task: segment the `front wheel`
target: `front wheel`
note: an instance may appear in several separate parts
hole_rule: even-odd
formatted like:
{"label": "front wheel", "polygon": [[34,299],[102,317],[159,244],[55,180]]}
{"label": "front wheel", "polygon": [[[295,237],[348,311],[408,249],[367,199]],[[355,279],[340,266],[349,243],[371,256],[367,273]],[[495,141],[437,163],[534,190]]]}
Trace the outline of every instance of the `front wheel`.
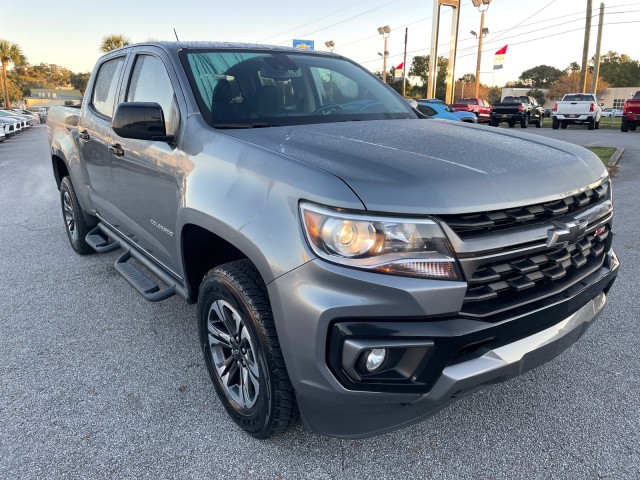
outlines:
{"label": "front wheel", "polygon": [[298,414],[293,389],[288,376],[279,344],[266,288],[258,272],[249,260],[241,260],[222,265],[211,270],[202,281],[198,298],[198,319],[200,339],[208,371],[216,392],[227,412],[237,425],[256,438],[265,439],[282,433],[294,423]]}
{"label": "front wheel", "polygon": [[89,230],[83,212],[76,195],[70,178],[67,176],[62,179],[60,186],[60,195],[63,218],[65,223],[67,235],[71,246],[76,253],[80,255],[86,255],[95,251],[86,243],[85,238]]}

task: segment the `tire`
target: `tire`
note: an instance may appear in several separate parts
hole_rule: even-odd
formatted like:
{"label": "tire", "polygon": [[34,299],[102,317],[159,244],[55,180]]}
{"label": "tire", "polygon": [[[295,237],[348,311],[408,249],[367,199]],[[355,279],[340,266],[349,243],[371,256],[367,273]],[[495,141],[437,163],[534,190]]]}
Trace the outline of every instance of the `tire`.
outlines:
{"label": "tire", "polygon": [[520,127],[523,128],[528,128],[529,122],[529,117],[530,116],[526,115],[525,116],[520,122]]}
{"label": "tire", "polygon": [[240,428],[258,439],[266,439],[283,433],[296,421],[298,414],[293,388],[290,382],[278,340],[266,287],[257,270],[249,260],[240,260],[221,265],[209,271],[202,281],[198,297],[198,322],[200,339],[208,371],[217,394],[227,412]]}
{"label": "tire", "polygon": [[564,121],[560,123],[560,128],[563,129],[567,129],[568,125],[568,123]]}
{"label": "tire", "polygon": [[628,122],[624,121],[622,121],[621,124],[621,132],[627,132],[629,131],[629,127]]}
{"label": "tire", "polygon": [[632,131],[636,131],[637,127],[638,126],[634,124],[634,125],[629,126],[629,130]]}
{"label": "tire", "polygon": [[85,238],[89,230],[86,221],[83,211],[79,203],[69,176],[63,178],[60,185],[60,196],[62,212],[68,238],[72,248],[78,255],[85,255],[95,252],[90,245],[86,243]]}
{"label": "tire", "polygon": [[489,122],[489,126],[496,127],[500,126],[499,125],[499,122],[493,119],[492,118]]}
{"label": "tire", "polygon": [[515,122],[513,121],[509,121],[508,124],[509,128],[514,128],[515,124]]}
{"label": "tire", "polygon": [[542,126],[542,117],[540,117],[535,123],[535,127],[537,128],[541,128]]}
{"label": "tire", "polygon": [[594,130],[595,128],[595,120],[591,120],[587,125],[588,130]]}
{"label": "tire", "polygon": [[553,117],[552,120],[552,129],[557,130],[559,127],[559,122],[557,118],[555,117]]}
{"label": "tire", "polygon": [[599,128],[600,121],[596,121],[595,124],[595,129],[598,130]]}

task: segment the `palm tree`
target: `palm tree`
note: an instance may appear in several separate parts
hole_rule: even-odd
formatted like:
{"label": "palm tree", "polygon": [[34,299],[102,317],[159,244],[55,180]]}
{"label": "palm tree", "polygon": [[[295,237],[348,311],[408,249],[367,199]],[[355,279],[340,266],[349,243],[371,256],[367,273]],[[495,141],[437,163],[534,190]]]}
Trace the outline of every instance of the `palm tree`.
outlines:
{"label": "palm tree", "polygon": [[116,49],[126,46],[130,44],[130,39],[122,35],[118,34],[116,35],[110,35],[104,37],[100,46],[100,50],[106,53]]}
{"label": "palm tree", "polygon": [[0,60],[2,67],[2,77],[4,85],[5,105],[7,108],[11,108],[6,71],[9,63],[13,63],[15,65],[20,65],[26,62],[26,58],[22,52],[21,48],[17,45],[6,40],[0,40]]}

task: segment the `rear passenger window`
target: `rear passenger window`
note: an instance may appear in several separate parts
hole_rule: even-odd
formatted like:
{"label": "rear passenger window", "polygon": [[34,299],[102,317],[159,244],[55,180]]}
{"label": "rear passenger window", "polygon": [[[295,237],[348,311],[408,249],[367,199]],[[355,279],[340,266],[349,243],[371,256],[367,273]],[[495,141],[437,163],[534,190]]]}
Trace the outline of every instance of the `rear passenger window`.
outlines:
{"label": "rear passenger window", "polygon": [[91,99],[91,104],[97,112],[107,117],[111,118],[113,115],[117,86],[124,63],[124,57],[120,57],[104,62],[98,72],[94,86]]}

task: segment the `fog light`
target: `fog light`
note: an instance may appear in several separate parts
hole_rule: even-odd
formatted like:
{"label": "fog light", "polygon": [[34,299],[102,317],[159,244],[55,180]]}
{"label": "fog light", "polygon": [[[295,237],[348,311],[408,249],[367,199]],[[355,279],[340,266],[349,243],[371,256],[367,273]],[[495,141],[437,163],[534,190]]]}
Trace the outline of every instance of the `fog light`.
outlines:
{"label": "fog light", "polygon": [[386,358],[387,350],[383,348],[377,348],[372,350],[368,353],[365,366],[369,372],[373,372],[380,368]]}

